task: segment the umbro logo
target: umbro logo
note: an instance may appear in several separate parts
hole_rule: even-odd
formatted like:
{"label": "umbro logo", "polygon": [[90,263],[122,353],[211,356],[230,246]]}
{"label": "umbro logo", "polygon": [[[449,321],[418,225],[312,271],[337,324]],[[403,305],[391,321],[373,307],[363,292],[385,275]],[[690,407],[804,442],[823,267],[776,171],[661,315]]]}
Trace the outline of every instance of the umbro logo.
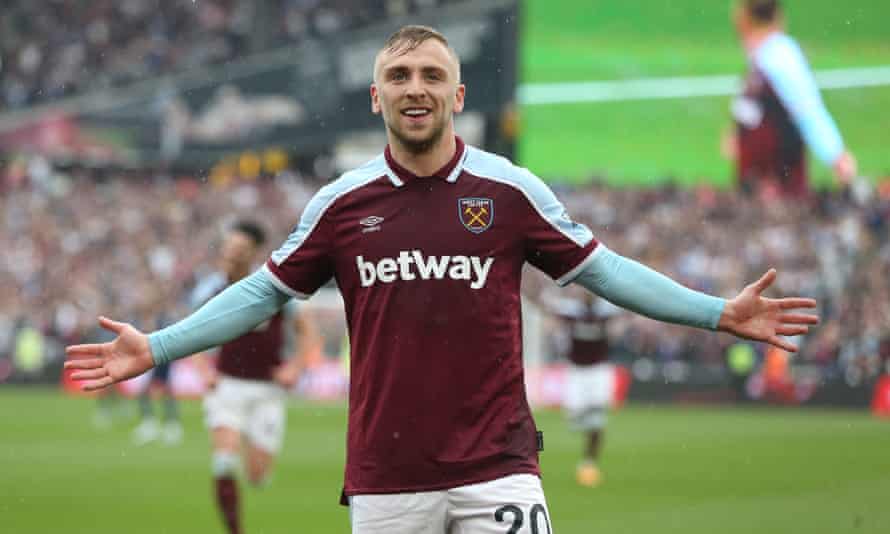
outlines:
{"label": "umbro logo", "polygon": [[384,218],[376,215],[372,215],[364,218],[360,220],[360,225],[363,226],[362,233],[376,232],[381,230],[380,225],[384,220]]}
{"label": "umbro logo", "polygon": [[384,219],[383,217],[375,216],[370,216],[361,220],[360,223],[363,226],[369,227],[379,225]]}

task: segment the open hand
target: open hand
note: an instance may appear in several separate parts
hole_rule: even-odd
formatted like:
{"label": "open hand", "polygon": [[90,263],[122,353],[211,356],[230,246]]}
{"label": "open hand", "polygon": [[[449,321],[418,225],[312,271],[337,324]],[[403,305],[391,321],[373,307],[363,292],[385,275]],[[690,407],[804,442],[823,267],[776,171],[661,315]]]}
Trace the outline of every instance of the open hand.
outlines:
{"label": "open hand", "polygon": [[154,367],[148,337],[130,324],[117,322],[101,316],[98,321],[102,327],[117,334],[117,338],[108,343],[74,345],[66,347],[67,360],[64,365],[65,370],[75,370],[70,377],[75,380],[83,381],[82,388],[86,391],[94,391],[139,375]]}
{"label": "open hand", "polygon": [[776,279],[777,274],[775,269],[770,269],[757,281],[749,285],[737,296],[727,302],[718,324],[718,329],[748,339],[765,342],[790,352],[797,352],[797,346],[779,336],[793,336],[805,334],[810,330],[807,325],[816,324],[820,321],[817,315],[791,312],[791,310],[803,308],[816,308],[816,300],[808,298],[789,298],[773,299],[760,296]]}

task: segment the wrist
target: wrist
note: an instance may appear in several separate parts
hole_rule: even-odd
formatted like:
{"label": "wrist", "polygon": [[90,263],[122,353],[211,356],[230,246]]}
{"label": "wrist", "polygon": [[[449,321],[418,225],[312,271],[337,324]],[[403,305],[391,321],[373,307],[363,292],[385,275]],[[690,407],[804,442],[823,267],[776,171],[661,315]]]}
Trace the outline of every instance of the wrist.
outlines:
{"label": "wrist", "polygon": [[145,336],[149,355],[155,367],[169,362],[169,358],[165,350],[162,342],[156,332]]}
{"label": "wrist", "polygon": [[736,312],[733,300],[725,300],[719,319],[716,326],[716,330],[721,331],[731,331],[731,325],[735,323],[736,317]]}

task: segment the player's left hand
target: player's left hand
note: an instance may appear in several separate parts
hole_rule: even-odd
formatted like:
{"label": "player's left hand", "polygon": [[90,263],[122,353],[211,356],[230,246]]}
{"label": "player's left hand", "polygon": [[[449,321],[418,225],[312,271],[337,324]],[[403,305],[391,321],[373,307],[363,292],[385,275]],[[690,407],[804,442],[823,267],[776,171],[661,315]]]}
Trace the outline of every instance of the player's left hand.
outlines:
{"label": "player's left hand", "polygon": [[718,324],[719,330],[728,332],[740,337],[765,342],[790,352],[797,352],[797,346],[779,336],[793,336],[806,334],[810,328],[806,325],[816,324],[820,321],[817,315],[805,313],[794,313],[790,310],[816,307],[816,300],[808,298],[789,298],[773,299],[760,296],[776,279],[777,273],[775,269],[770,269],[757,281],[749,285],[736,297],[727,301]]}
{"label": "player's left hand", "polygon": [[296,384],[300,375],[300,369],[301,368],[286,364],[279,365],[274,371],[273,378],[277,383],[286,389],[292,389]]}
{"label": "player's left hand", "polygon": [[104,343],[73,345],[66,348],[67,361],[63,364],[66,370],[72,370],[71,379],[82,382],[82,389],[86,391],[95,391],[139,375],[155,366],[147,336],[129,324],[115,321],[104,317],[99,317],[100,326],[118,335],[113,341]]}

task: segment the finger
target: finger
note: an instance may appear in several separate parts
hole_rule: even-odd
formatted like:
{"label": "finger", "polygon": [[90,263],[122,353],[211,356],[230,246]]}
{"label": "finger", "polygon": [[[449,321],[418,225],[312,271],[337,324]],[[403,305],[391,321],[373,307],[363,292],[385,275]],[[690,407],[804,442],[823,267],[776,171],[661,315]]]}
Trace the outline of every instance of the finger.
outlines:
{"label": "finger", "polygon": [[810,308],[815,308],[817,304],[816,300],[809,298],[783,298],[781,299],[774,299],[778,304],[781,309]]}
{"label": "finger", "polygon": [[71,374],[71,379],[79,381],[82,380],[89,380],[98,379],[107,376],[107,371],[103,368],[96,369],[84,370],[77,371]]}
{"label": "finger", "polygon": [[66,347],[66,355],[69,357],[90,357],[100,355],[103,351],[104,344],[82,344],[80,345],[74,345]]}
{"label": "finger", "polygon": [[102,327],[106,329],[114,332],[120,334],[127,325],[123,323],[115,321],[103,316],[99,316],[99,322]]}
{"label": "finger", "polygon": [[773,268],[770,268],[759,280],[752,284],[754,290],[759,294],[769,287],[774,281],[777,275],[777,271]]}
{"label": "finger", "polygon": [[775,335],[768,338],[767,342],[772,345],[787,351],[790,352],[797,352],[797,346],[787,340]]}
{"label": "finger", "polygon": [[780,315],[778,319],[781,323],[788,324],[818,324],[819,320],[818,316],[810,314],[805,314],[789,313]]}
{"label": "finger", "polygon": [[102,389],[114,383],[114,381],[111,376],[107,376],[101,379],[89,382],[84,383],[83,388],[84,391],[94,391]]}
{"label": "finger", "polygon": [[103,366],[103,359],[99,358],[91,358],[89,359],[85,359],[69,360],[64,363],[64,369],[78,369],[82,370],[95,369]]}
{"label": "finger", "polygon": [[808,326],[802,325],[781,325],[776,328],[776,333],[780,335],[787,336],[793,336],[806,334],[809,330]]}

